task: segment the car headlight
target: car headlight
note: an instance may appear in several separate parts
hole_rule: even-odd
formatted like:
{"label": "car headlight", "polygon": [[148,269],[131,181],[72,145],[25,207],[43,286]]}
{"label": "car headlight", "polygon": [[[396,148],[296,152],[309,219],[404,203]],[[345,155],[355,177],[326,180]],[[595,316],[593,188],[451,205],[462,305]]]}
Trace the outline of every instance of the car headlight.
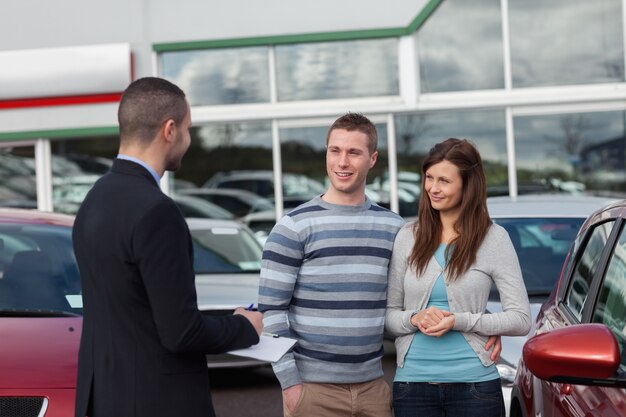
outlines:
{"label": "car headlight", "polygon": [[501,363],[497,365],[497,369],[500,375],[501,381],[503,385],[508,386],[512,386],[514,382],[517,369],[510,365]]}

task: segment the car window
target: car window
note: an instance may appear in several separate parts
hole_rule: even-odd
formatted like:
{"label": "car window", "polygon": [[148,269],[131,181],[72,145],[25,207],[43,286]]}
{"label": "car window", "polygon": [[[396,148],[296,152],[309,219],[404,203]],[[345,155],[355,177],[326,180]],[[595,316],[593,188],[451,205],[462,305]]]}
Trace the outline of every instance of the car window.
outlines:
{"label": "car window", "polygon": [[234,227],[212,227],[211,229],[191,229],[194,251],[194,271],[198,274],[225,273],[252,272],[260,270],[262,248],[254,236],[245,230]]}
{"label": "car window", "polygon": [[568,251],[584,219],[580,218],[497,218],[493,220],[507,231],[516,251],[527,291],[530,296],[548,296],[559,276]]}
{"label": "car window", "polygon": [[619,239],[611,256],[602,284],[599,297],[593,313],[592,322],[605,324],[613,331],[620,345],[622,362],[621,366],[623,371],[626,371],[626,356],[623,351],[626,346],[626,228],[622,228]]}
{"label": "car window", "polygon": [[48,225],[9,225],[0,225],[0,311],[52,311],[76,314],[82,313],[82,303],[79,273],[73,251],[71,236],[71,228]]}
{"label": "car window", "polygon": [[574,316],[580,321],[582,317],[582,312],[585,305],[593,277],[596,272],[603,251],[614,224],[613,220],[601,224],[593,228],[587,235],[590,236],[585,246],[580,248],[578,253],[582,253],[576,261],[568,289],[565,296],[565,304]]}

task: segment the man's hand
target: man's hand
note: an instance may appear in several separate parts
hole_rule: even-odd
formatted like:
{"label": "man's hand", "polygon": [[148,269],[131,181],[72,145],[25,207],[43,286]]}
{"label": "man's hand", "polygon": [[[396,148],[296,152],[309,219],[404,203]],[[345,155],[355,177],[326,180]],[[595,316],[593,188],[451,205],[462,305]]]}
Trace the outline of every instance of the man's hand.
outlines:
{"label": "man's hand", "polygon": [[283,402],[284,406],[290,413],[294,412],[300,398],[302,394],[302,384],[298,384],[287,388],[283,390]]}
{"label": "man's hand", "polygon": [[263,318],[263,314],[259,312],[252,311],[242,308],[244,307],[238,307],[233,313],[236,314],[242,315],[248,319],[254,327],[259,335],[262,333],[263,328],[263,324],[262,320]]}
{"label": "man's hand", "polygon": [[502,349],[501,336],[490,336],[484,348],[488,351],[493,347],[493,351],[491,352],[490,359],[494,362],[498,362]]}

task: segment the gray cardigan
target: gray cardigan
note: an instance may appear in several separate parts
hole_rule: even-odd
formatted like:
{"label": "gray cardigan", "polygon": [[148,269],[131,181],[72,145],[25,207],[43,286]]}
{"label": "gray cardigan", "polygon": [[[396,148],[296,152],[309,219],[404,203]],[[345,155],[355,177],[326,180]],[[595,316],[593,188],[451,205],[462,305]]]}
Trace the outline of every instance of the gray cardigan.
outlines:
{"label": "gray cardigan", "polygon": [[[506,231],[500,226],[493,223],[477,253],[476,261],[467,272],[450,283],[444,273],[450,311],[455,314],[455,324],[453,329],[462,333],[485,367],[493,363],[484,347],[489,335],[522,336],[528,334],[531,325],[529,302],[516,252]],[[414,243],[413,232],[413,222],[404,225],[396,237],[389,269],[389,278],[386,317],[386,330],[396,337],[397,363],[399,367],[404,367],[404,359],[415,334],[419,330],[410,323],[411,313],[424,309],[428,302],[434,283],[443,270],[434,257],[429,262],[424,272],[418,278],[414,269],[408,266],[408,260]],[[491,287],[494,281],[499,291],[503,312],[490,314],[485,313],[486,305]]]}

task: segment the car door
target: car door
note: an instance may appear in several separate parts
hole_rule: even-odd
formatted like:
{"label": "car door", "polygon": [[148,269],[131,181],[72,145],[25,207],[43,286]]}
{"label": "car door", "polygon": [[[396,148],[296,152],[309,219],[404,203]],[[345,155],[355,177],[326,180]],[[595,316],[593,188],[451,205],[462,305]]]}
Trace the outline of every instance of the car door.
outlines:
{"label": "car door", "polygon": [[[588,322],[596,304],[596,300],[604,274],[603,272],[611,253],[612,244],[615,240],[614,232],[615,220],[608,220],[588,229],[584,236],[580,236],[574,245],[576,249],[568,261],[555,307],[547,310],[538,327],[538,333],[554,329]],[[534,390],[535,394],[535,410],[543,410],[542,415],[546,417],[580,417],[594,415],[605,415],[604,411],[598,414],[598,407],[604,407],[606,394],[603,390],[596,387],[548,382],[533,377]],[[626,284],[622,288],[626,289]]]}

